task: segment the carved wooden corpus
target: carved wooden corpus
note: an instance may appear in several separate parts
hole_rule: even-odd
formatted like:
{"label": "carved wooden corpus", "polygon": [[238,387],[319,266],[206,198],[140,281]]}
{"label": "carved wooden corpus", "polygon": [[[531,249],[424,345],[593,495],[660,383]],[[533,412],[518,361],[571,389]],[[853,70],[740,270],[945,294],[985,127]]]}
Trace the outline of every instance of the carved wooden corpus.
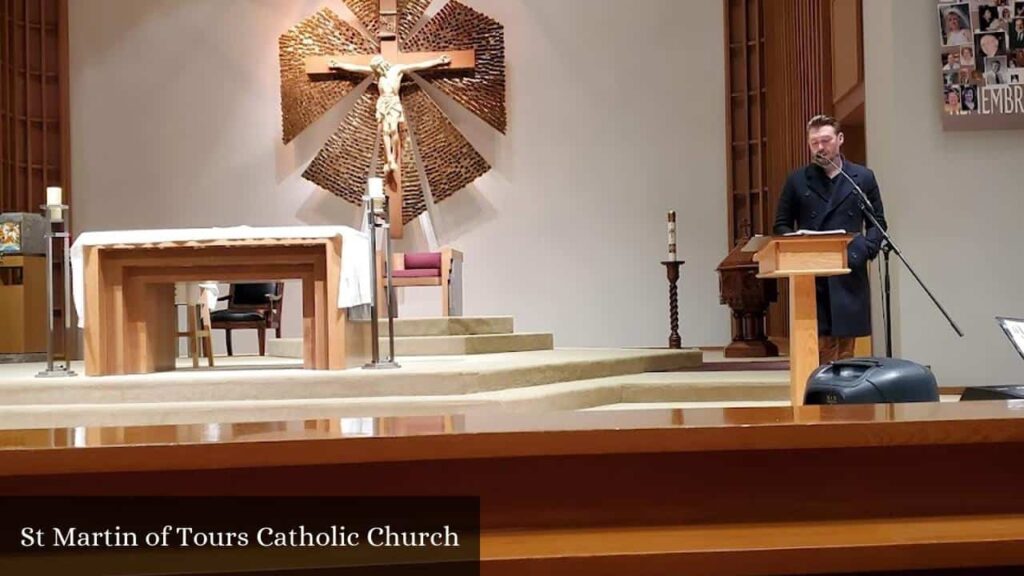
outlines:
{"label": "carved wooden corpus", "polygon": [[[407,73],[399,93],[405,114],[396,151],[399,167],[386,175],[392,237],[402,237],[403,225],[427,210],[424,191],[428,188],[435,202],[440,202],[488,171],[490,167],[413,79],[418,78],[440,90],[502,132],[506,129],[504,35],[501,24],[453,0],[418,28],[430,0],[344,0],[366,32],[357,30],[326,8],[281,36],[282,102],[283,132],[286,143],[360,84],[366,76],[337,69],[338,64],[366,67],[376,55],[395,65],[417,64],[447,56],[452,60],[448,66]],[[380,93],[373,83],[303,174],[306,179],[359,206],[369,175],[385,176],[378,148],[382,148],[374,107]],[[420,166],[426,179],[421,183]]]}

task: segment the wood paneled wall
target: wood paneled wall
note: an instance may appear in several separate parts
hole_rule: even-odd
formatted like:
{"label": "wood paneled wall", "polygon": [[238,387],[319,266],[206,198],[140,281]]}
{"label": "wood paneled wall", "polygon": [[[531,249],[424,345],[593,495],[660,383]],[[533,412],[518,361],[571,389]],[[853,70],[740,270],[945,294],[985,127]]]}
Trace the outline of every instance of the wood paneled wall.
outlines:
{"label": "wood paneled wall", "polygon": [[[724,0],[726,15],[726,36],[729,73],[727,77],[728,196],[730,249],[754,234],[771,234],[775,211],[787,174],[808,162],[805,127],[808,119],[817,114],[838,115],[849,142],[844,151],[853,161],[864,163],[863,112],[863,55],[861,0]],[[772,306],[768,320],[768,335],[783,340],[788,336],[788,293],[786,283],[780,283],[779,303]],[[837,86],[844,93],[836,95]]]}
{"label": "wood paneled wall", "polygon": [[38,206],[44,202],[46,186],[63,186],[68,197],[66,136],[67,130],[66,66],[67,62],[66,25],[67,0],[0,0],[0,72],[3,78],[0,98],[0,209],[6,212],[39,212]]}
{"label": "wood paneled wall", "polygon": [[730,248],[741,239],[770,232],[771,217],[769,204],[766,200],[768,194],[766,114],[765,53],[764,23],[762,13],[762,0],[726,0],[726,50],[729,60],[729,72],[727,76],[727,136],[728,204],[730,217],[729,234]]}
{"label": "wood paneled wall", "polygon": [[[45,203],[45,187],[60,186],[64,189],[64,202],[71,206],[69,141],[68,54],[67,0],[0,0],[0,212],[40,213],[40,205]],[[56,266],[55,291],[59,295],[63,289],[60,266]],[[58,354],[62,352],[59,345],[65,339],[59,334],[58,339]],[[59,310],[55,326],[62,327]]]}
{"label": "wood paneled wall", "polygon": [[[831,2],[827,0],[770,0],[763,5],[766,24],[766,64],[768,91],[768,130],[770,145],[766,156],[772,219],[786,178],[790,172],[808,161],[806,121],[816,114],[833,114],[831,39]],[[769,310],[767,334],[771,337],[788,337],[788,283],[780,281],[779,300]]]}

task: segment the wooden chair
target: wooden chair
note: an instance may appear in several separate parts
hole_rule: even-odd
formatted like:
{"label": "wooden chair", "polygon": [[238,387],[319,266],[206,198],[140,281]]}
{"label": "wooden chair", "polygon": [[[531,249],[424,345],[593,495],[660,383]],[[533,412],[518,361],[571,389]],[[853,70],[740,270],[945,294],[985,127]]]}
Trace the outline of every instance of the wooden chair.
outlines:
{"label": "wooden chair", "polygon": [[232,284],[228,295],[220,298],[228,302],[227,308],[210,313],[212,329],[225,329],[225,338],[228,356],[233,356],[232,331],[242,329],[254,329],[258,331],[259,355],[266,356],[266,330],[274,329],[277,338],[281,338],[281,320],[284,282],[268,282],[266,283],[250,283]]}
{"label": "wooden chair", "polygon": [[199,357],[202,353],[207,357],[208,367],[214,367],[214,358],[212,344],[210,309],[204,288],[187,285],[182,287],[183,293],[180,298],[176,298],[176,306],[182,306],[186,307],[187,326],[185,331],[178,331],[176,336],[188,338],[188,348],[193,368],[199,368]]}
{"label": "wooden chair", "polygon": [[[462,316],[462,275],[463,253],[449,247],[444,247],[438,252],[412,253],[394,253],[392,261],[392,279],[394,288],[422,286],[441,286],[441,316]],[[383,256],[378,252],[378,301],[384,306],[386,302],[386,273],[382,265]],[[395,311],[396,317],[398,313],[396,304]]]}

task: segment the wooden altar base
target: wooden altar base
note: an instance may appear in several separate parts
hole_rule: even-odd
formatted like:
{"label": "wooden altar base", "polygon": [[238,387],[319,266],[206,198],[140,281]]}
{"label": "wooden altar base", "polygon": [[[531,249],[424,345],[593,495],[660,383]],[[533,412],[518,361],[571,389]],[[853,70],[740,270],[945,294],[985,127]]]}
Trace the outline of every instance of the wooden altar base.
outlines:
{"label": "wooden altar base", "polygon": [[328,239],[269,239],[145,245],[87,246],[84,251],[85,299],[87,310],[84,329],[85,355],[85,373],[90,376],[149,373],[175,370],[177,313],[174,303],[174,283],[179,282],[200,282],[212,279],[228,282],[246,282],[297,279],[302,281],[304,367],[315,370],[337,370],[363,364],[369,358],[369,322],[348,322],[346,311],[337,307],[340,275],[341,238]]}

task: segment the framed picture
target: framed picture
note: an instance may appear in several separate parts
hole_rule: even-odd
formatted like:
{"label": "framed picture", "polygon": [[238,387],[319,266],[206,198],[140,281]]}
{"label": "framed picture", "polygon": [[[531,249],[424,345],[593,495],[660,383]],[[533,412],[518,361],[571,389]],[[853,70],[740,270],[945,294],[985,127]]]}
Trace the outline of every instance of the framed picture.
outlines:
{"label": "framed picture", "polygon": [[987,86],[1006,84],[1006,56],[999,56],[997,57],[985,58],[984,76]]}
{"label": "framed picture", "polygon": [[1007,53],[1007,36],[1005,32],[989,32],[983,33],[979,32],[975,37],[976,66],[979,68],[984,68],[984,58],[991,58],[999,56],[1005,56]]}
{"label": "framed picture", "polygon": [[972,41],[970,7],[968,3],[947,4],[938,5],[940,38],[943,46],[951,46],[970,45]]}
{"label": "framed picture", "polygon": [[999,7],[994,4],[979,4],[977,7],[977,23],[976,27],[978,32],[982,32],[1001,31],[1005,30],[1006,24],[1000,17]]}
{"label": "framed picture", "polygon": [[1009,50],[1024,50],[1024,17],[1016,17],[1011,21],[1011,25],[1008,31],[1009,39],[1008,46]]}
{"label": "framed picture", "polygon": [[5,253],[17,253],[21,252],[21,226],[20,222],[0,222],[0,254]]}
{"label": "framed picture", "polygon": [[941,97],[942,124],[944,130],[971,130],[1024,129],[1024,23],[1024,0],[936,0],[940,49],[938,65],[942,91],[934,97]]}
{"label": "framed picture", "polygon": [[960,86],[947,86],[945,93],[945,113],[952,115],[958,115],[962,113],[961,107]]}
{"label": "framed picture", "polygon": [[972,85],[963,85],[960,90],[961,98],[961,110],[963,113],[970,114],[977,113],[979,110],[978,94],[977,87]]}

